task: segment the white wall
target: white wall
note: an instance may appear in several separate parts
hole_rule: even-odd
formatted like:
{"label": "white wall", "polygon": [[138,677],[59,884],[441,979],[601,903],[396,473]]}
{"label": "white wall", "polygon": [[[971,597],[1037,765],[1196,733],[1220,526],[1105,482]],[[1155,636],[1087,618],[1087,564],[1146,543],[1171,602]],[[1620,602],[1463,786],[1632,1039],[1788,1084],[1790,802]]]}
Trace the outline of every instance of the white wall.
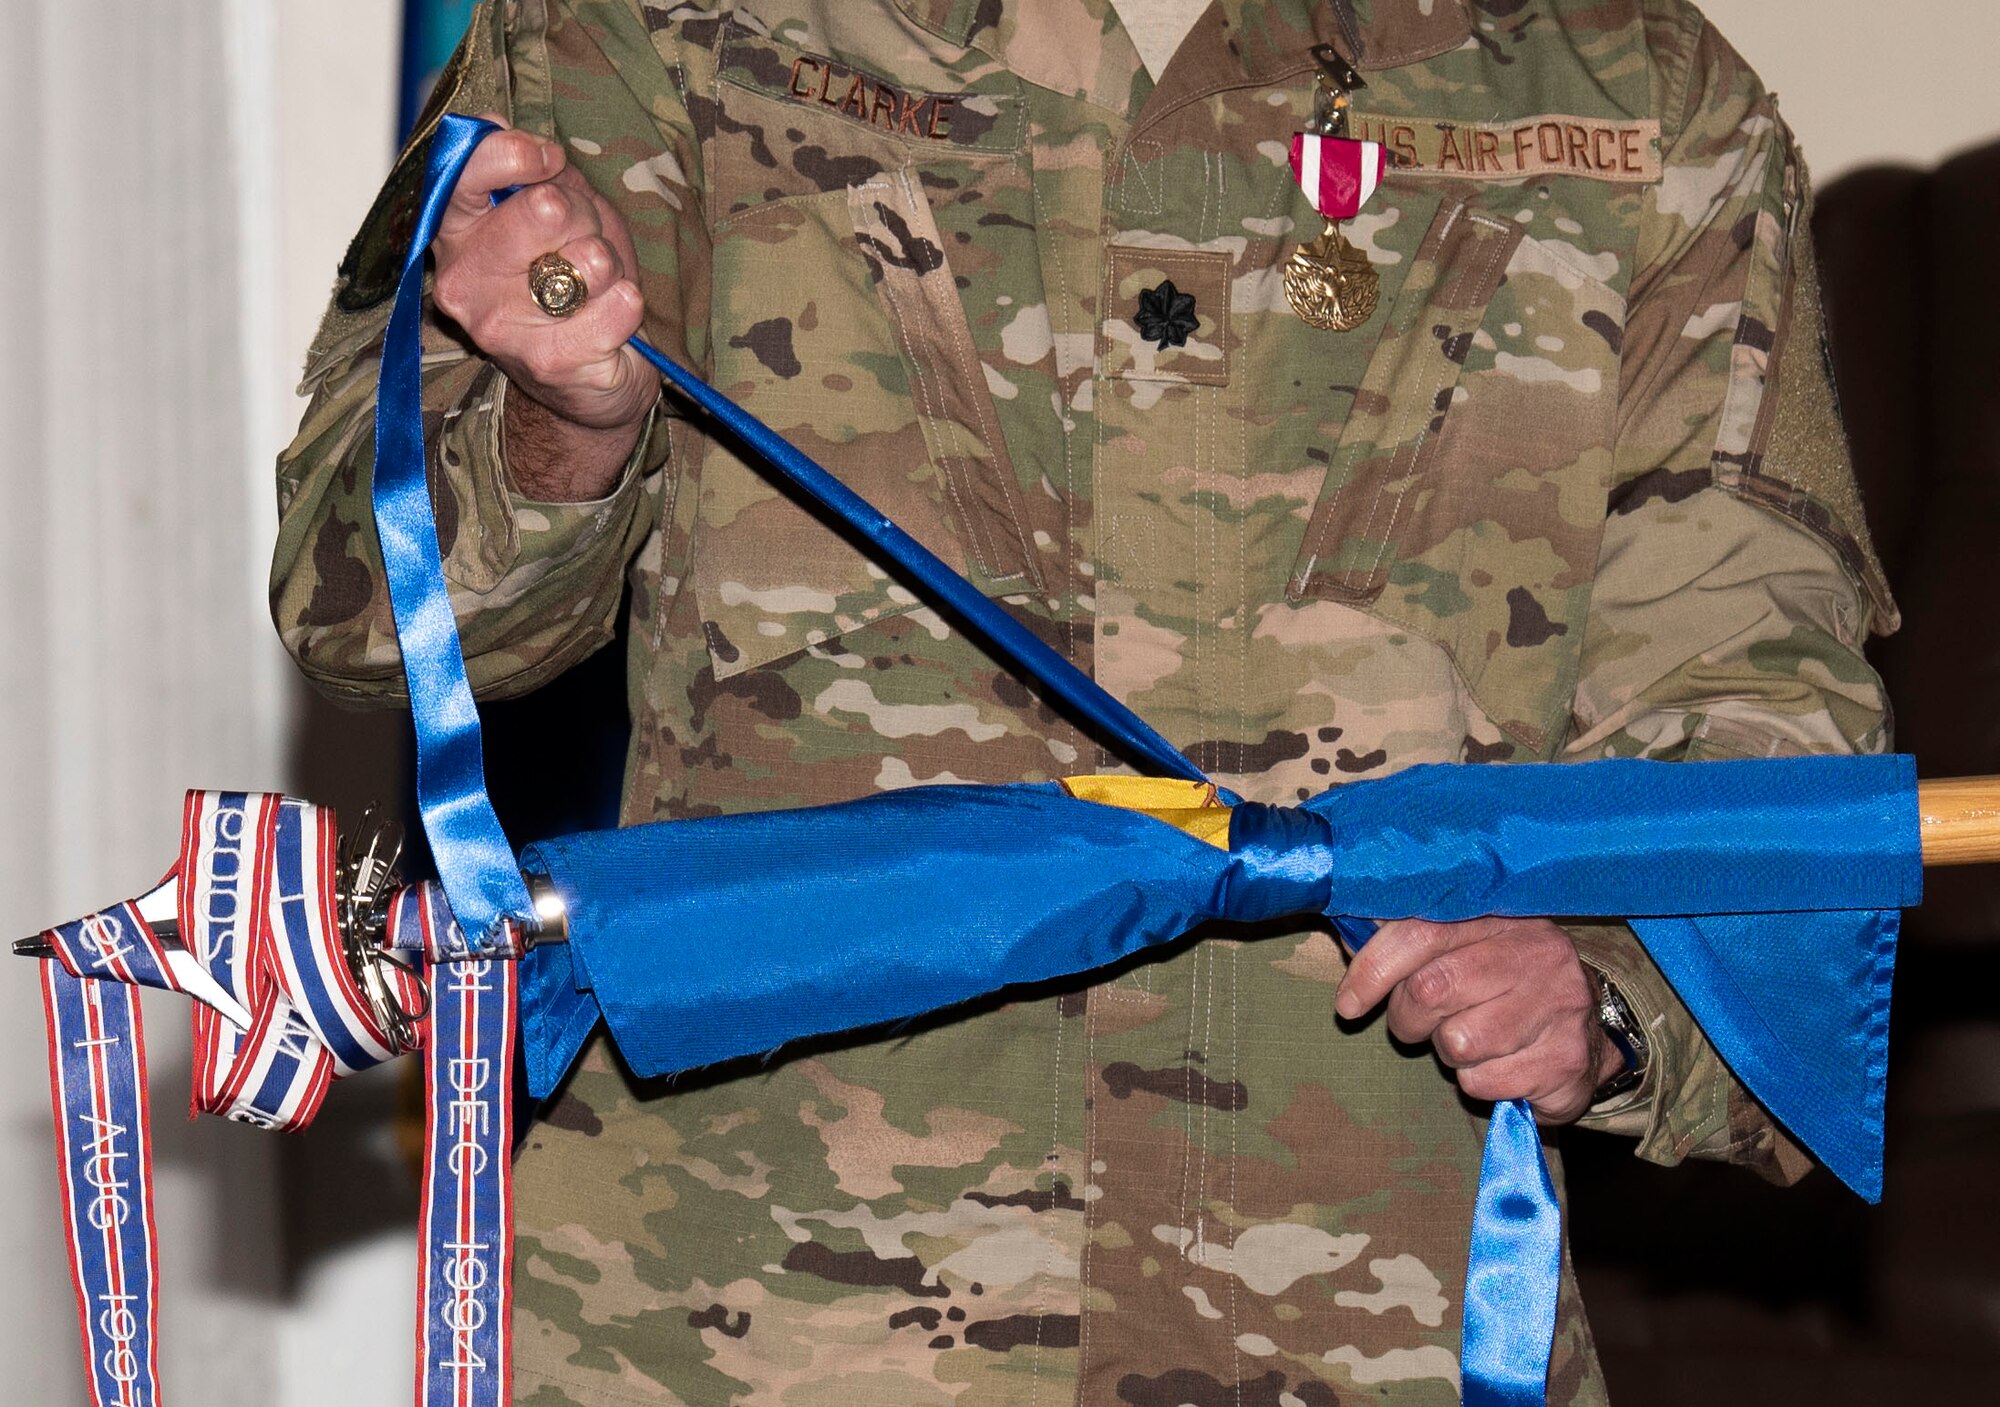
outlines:
{"label": "white wall", "polygon": [[[0,263],[10,271],[0,327],[0,725],[0,941],[145,889],[174,856],[181,790],[190,785],[283,788],[293,782],[299,701],[262,602],[274,517],[271,462],[298,417],[292,395],[302,351],[346,233],[357,223],[389,159],[397,1],[143,0],[15,0],[0,31],[0,117],[14,156],[0,210]],[[413,1227],[379,1228],[289,1277],[279,1188],[340,1141],[367,1146],[367,1126],[293,1144],[216,1120],[186,1121],[187,1012],[180,998],[148,999],[164,1298],[162,1365],[170,1400],[234,1407],[331,1407],[405,1400],[409,1387]],[[74,1314],[61,1244],[35,970],[0,953],[0,1401],[61,1407],[83,1401]]]}
{"label": "white wall", "polygon": [[2000,0],[1700,0],[1700,6],[1761,74],[1795,130],[1820,185],[1858,165],[1884,161],[1930,165],[1955,152],[2000,135]]}
{"label": "white wall", "polygon": [[331,292],[337,262],[372,201],[394,157],[400,0],[346,0],[296,3],[277,8],[275,61],[277,176],[273,214],[279,241],[276,323],[279,356],[271,368],[267,390],[277,398],[286,440],[295,427],[301,403],[293,396],[306,349]]}
{"label": "white wall", "polygon": [[[274,247],[269,321],[273,353],[254,388],[269,416],[256,473],[268,497],[271,461],[296,428],[302,404],[295,394],[303,358],[331,290],[336,264],[376,193],[394,155],[400,0],[293,0],[274,6],[272,180],[265,207]],[[329,1217],[288,1205],[286,1227],[309,1250],[286,1297],[271,1355],[280,1389],[275,1407],[370,1407],[407,1401],[412,1379],[416,1259],[414,1213],[393,1192],[386,1200],[364,1188],[387,1168],[395,1179],[397,1156],[385,1124],[404,1070],[400,1065],[336,1087],[319,1124],[287,1152],[284,1185],[288,1199],[329,1199],[332,1217],[352,1218],[352,1232],[330,1230]],[[328,771],[387,773],[406,727],[399,719],[344,719],[307,703],[287,666],[293,744],[281,777],[287,787],[325,801],[392,800],[376,786],[329,795]],[[271,536],[245,545],[262,589]]]}
{"label": "white wall", "polygon": [[[0,260],[10,272],[0,333],[0,458],[7,508],[0,529],[0,933],[10,938],[146,889],[173,858],[185,785],[263,785],[275,780],[286,724],[276,700],[277,664],[247,563],[251,544],[268,532],[269,483],[259,483],[245,389],[255,303],[241,276],[246,235],[231,71],[255,27],[248,7],[127,0],[16,0],[0,30],[0,97],[13,160],[0,212]],[[186,1010],[178,999],[149,1000],[164,1280],[163,1367],[188,1400],[233,1405],[274,1400],[276,1142],[216,1120],[186,1123]],[[81,1402],[74,1315],[61,1248],[35,974],[29,963],[0,955],[0,1353],[8,1402]]]}

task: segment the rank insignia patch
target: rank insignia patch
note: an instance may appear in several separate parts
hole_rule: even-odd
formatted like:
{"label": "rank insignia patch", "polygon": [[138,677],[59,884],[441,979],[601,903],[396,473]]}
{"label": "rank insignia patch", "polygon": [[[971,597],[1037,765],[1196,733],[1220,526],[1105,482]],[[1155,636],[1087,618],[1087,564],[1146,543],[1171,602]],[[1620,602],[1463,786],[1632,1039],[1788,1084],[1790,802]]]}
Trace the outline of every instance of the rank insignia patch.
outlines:
{"label": "rank insignia patch", "polygon": [[1181,292],[1171,280],[1164,280],[1157,287],[1140,292],[1134,323],[1143,338],[1156,343],[1160,350],[1186,346],[1189,337],[1199,326],[1195,296]]}

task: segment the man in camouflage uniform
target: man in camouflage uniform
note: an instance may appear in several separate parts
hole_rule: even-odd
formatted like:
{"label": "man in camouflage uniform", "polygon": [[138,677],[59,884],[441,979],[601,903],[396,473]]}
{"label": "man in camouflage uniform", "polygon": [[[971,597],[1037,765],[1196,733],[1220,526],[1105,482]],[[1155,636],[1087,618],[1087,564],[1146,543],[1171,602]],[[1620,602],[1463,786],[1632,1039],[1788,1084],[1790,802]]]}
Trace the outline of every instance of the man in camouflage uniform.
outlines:
{"label": "man in camouflage uniform", "polygon": [[[1860,648],[1895,615],[1865,540],[1823,361],[1802,167],[1770,94],[1682,0],[1219,0],[1154,84],[1105,0],[514,0],[480,9],[446,96],[548,138],[496,138],[487,184],[540,183],[560,197],[485,210],[475,182],[446,237],[424,373],[441,539],[474,684],[490,697],[531,690],[606,642],[630,587],[628,822],[833,801],[915,783],[1027,781],[1119,765],[886,573],[652,389],[614,348],[632,327],[706,374],[998,597],[1231,788],[1274,804],[1420,762],[1720,757],[1883,748],[1884,701]],[[1587,1113],[1656,1161],[1725,1156],[1790,1179],[1804,1161],[1730,1076],[1624,928],[1484,925],[1389,930],[1356,968],[1320,929],[1190,945],[1089,986],[651,1088],[632,1082],[600,1043],[520,1156],[517,1399],[527,1404],[1246,1405],[1455,1402],[1463,1275],[1484,1118],[1467,1094],[1532,1093],[1496,1058],[1577,1023],[1578,955],[1620,988],[1651,1042],[1644,1085]],[[392,703],[401,680],[368,507],[374,373],[408,162],[356,243],[307,370],[313,406],[283,463],[274,612],[300,667],[336,698]],[[1349,234],[1381,277],[1380,308],[1354,332],[1316,331],[1287,307],[1280,270],[1320,225],[1286,167],[1286,142],[1311,116],[1321,41],[1359,65],[1352,123],[1399,159]],[[478,263],[476,221],[500,216],[573,252],[598,291],[571,324],[540,323],[518,271]],[[1604,1388],[1567,1269],[1550,1401],[1599,1403]],[[1169,279],[1195,306],[1184,346],[1140,335],[1137,299]],[[1509,992],[1511,1044],[1471,1017],[1511,950],[1548,990]],[[1541,1112],[1574,1117],[1601,1070],[1577,1061]]]}

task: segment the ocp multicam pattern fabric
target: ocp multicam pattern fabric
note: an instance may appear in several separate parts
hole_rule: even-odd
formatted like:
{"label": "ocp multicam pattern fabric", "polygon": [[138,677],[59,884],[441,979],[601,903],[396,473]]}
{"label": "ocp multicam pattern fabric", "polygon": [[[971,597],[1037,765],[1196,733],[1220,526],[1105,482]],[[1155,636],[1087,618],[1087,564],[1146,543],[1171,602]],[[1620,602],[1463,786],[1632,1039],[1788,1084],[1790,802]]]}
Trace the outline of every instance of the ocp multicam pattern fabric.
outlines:
{"label": "ocp multicam pattern fabric", "polygon": [[[1779,385],[1824,375],[1808,301],[1793,297],[1809,192],[1772,98],[1695,10],[1677,1],[1223,0],[1154,86],[1103,0],[749,0],[736,4],[518,0],[482,10],[454,105],[554,134],[635,230],[651,341],[700,370],[878,504],[1242,796],[1273,805],[1421,762],[1756,756],[1883,749],[1883,700],[1860,643],[1894,614],[1855,522],[1771,507],[1816,498],[1770,431]],[[1303,926],[1250,945],[1207,943],[1095,985],[664,1088],[631,1081],[597,1049],[521,1155],[519,1400],[537,1404],[1089,1403],[1454,1401],[1460,1285],[1482,1127],[1429,1058],[1331,1022],[1338,946]],[[423,377],[445,559],[478,690],[523,692],[603,644],[631,587],[629,823],[844,800],[919,783],[1045,781],[1110,761],[892,577],[665,406],[620,485],[599,504],[536,504],[510,493],[498,433],[506,386],[448,327],[431,324]],[[360,237],[307,372],[315,404],[283,467],[274,610],[289,647],[321,687],[355,702],[396,698],[398,663],[366,508],[374,363],[401,185]],[[1348,230],[1381,275],[1380,310],[1351,334],[1305,328],[1283,302],[1281,265],[1319,227],[1285,160],[1312,107],[1314,42],[1357,59],[1353,135],[1412,150]],[[1802,1160],[1728,1075],[1624,928],[1573,930],[1658,1036],[1648,1087],[1593,1119],[1638,1135],[1643,1157],[1727,1156],[1795,1177]],[[1602,1401],[1586,1320],[1566,1287],[1550,1400]],[[1181,347],[1141,339],[1137,298],[1167,281],[1195,299],[1197,326]]]}

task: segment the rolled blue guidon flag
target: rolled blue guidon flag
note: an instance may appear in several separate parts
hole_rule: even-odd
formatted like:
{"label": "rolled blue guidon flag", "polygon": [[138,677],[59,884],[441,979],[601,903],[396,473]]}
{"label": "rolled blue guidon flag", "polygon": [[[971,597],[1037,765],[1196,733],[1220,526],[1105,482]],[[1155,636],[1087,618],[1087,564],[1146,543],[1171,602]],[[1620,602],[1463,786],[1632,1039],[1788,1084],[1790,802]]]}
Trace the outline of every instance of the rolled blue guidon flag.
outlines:
{"label": "rolled blue guidon flag", "polygon": [[[1090,972],[1214,920],[1245,922],[1324,914],[1365,938],[1351,920],[1417,916],[1448,922],[1490,914],[1626,917],[1725,1059],[1775,1115],[1858,1193],[1878,1198],[1889,985],[1899,909],[1917,902],[1922,877],[1914,770],[1907,756],[1871,756],[1678,764],[1625,760],[1564,765],[1428,766],[1331,790],[1297,807],[1220,806],[1211,787],[1160,779],[1096,778],[1065,785],[919,787],[819,808],[662,823],[537,843],[522,856],[525,869],[548,874],[567,905],[569,941],[530,954],[522,1004],[531,1088],[552,1091],[600,1018],[637,1074],[660,1075],[774,1049],[791,1040],[904,1019],[1015,986]],[[1202,839],[1150,801],[1178,787],[1183,809],[1228,819]]]}
{"label": "rolled blue guidon flag", "polygon": [[[1427,766],[1333,790],[1294,808],[1223,802],[1211,784],[1109,776],[1045,785],[920,787],[829,806],[651,825],[542,842],[523,853],[525,869],[546,876],[567,909],[567,942],[538,947],[525,958],[521,1012],[531,1091],[550,1094],[600,1019],[635,1073],[652,1077],[773,1050],[791,1040],[893,1022],[1015,987],[1092,971],[1215,921],[1242,923],[1321,915],[1358,947],[1379,919],[1414,916],[1449,922],[1491,914],[1626,917],[1732,1069],[1838,1176],[1871,1201],[1880,1198],[1889,993],[1900,908],[1918,902],[1923,867],[1914,766],[1905,756],[1673,764],[1635,760],[1497,767]],[[1560,1215],[1531,1108],[1513,1099],[1492,1106],[1470,1236],[1461,1350],[1463,1399],[1471,1407],[1541,1407],[1555,1323],[1561,1259]]]}

